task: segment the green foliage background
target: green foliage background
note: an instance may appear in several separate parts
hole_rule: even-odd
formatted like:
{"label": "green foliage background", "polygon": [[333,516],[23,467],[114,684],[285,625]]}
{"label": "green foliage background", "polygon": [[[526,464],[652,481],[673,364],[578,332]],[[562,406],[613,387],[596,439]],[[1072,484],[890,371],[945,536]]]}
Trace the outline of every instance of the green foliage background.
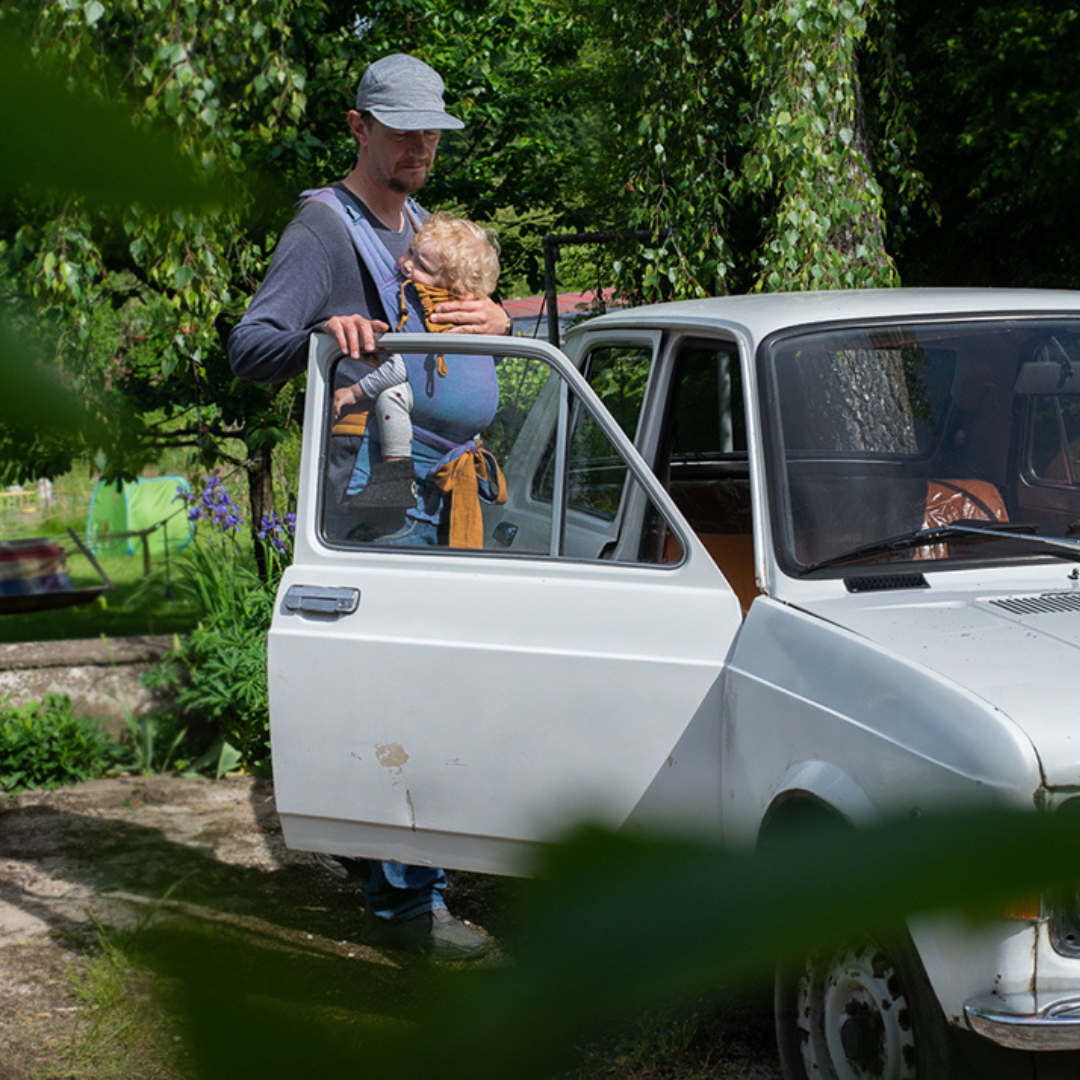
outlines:
{"label": "green foliage background", "polygon": [[910,100],[919,108],[920,165],[939,213],[910,216],[910,228],[896,252],[907,282],[958,285],[1077,287],[1080,283],[1080,253],[1071,239],[1076,215],[1074,195],[1080,162],[1080,87],[1072,71],[1080,51],[1080,11],[1074,3],[963,0],[943,6],[928,0],[907,0],[895,43],[908,57],[912,83]]}
{"label": "green foliage background", "polygon": [[[532,292],[542,283],[541,237],[552,232],[644,230],[649,240],[564,251],[563,285],[614,284],[632,301],[780,289],[936,283],[1069,284],[1080,280],[1080,263],[1061,231],[1077,154],[1077,90],[1057,56],[1076,54],[1080,24],[1073,10],[1042,2],[897,3],[893,0],[629,0],[614,6],[594,0],[371,0],[359,7],[336,0],[46,2],[0,6],[6,146],[16,148],[0,169],[0,298],[41,348],[40,362],[72,391],[88,422],[43,426],[30,416],[0,417],[0,463],[7,481],[56,473],[87,454],[107,473],[136,473],[165,448],[185,448],[203,466],[222,459],[249,466],[255,507],[262,510],[269,455],[299,418],[298,387],[279,393],[233,379],[214,323],[243,311],[301,190],[343,176],[355,157],[343,118],[364,65],[392,50],[412,51],[441,70],[466,131],[446,138],[423,201],[494,224],[503,240],[505,281]],[[158,199],[133,138],[175,148],[187,167],[170,200]]]}
{"label": "green foliage background", "polygon": [[[134,469],[161,445],[180,442],[208,458],[274,446],[296,414],[290,393],[274,395],[233,381],[212,325],[217,314],[242,309],[300,187],[342,174],[352,158],[340,118],[361,65],[392,46],[414,50],[444,71],[470,127],[425,196],[434,205],[452,196],[475,215],[508,221],[510,258],[529,276],[532,241],[545,230],[632,224],[651,229],[654,242],[620,252],[612,271],[635,299],[735,289],[895,282],[907,253],[916,280],[1038,277],[1044,283],[1075,284],[1077,268],[1067,229],[1077,110],[1068,66],[1047,59],[1075,44],[1076,14],[1036,3],[938,5],[914,0],[903,16],[885,2],[790,0],[747,6],[629,0],[616,11],[591,4],[376,2],[356,11],[333,2],[170,5],[158,0],[2,6],[0,31],[22,48],[0,58],[0,134],[11,153],[0,168],[0,356],[8,380],[0,411],[9,476],[51,471],[76,454],[98,453],[105,469]],[[517,965],[461,984],[419,1028],[364,1048],[368,1065],[417,1076],[437,1059],[448,1076],[550,1075],[580,1034],[666,993],[762,971],[778,949],[803,950],[819,937],[977,898],[982,913],[1034,888],[1061,888],[1075,872],[1076,825],[1067,814],[981,815],[853,834],[839,845],[834,833],[749,855],[588,835],[548,858]],[[203,952],[182,932],[160,963],[182,983],[204,1076],[356,1066],[339,1030],[314,1034],[291,1023],[286,990],[269,1026],[265,981],[240,988],[221,965],[216,941]],[[936,222],[972,245],[949,257]],[[649,882],[682,880],[677,908]],[[910,48],[910,72],[889,46],[895,29]]]}

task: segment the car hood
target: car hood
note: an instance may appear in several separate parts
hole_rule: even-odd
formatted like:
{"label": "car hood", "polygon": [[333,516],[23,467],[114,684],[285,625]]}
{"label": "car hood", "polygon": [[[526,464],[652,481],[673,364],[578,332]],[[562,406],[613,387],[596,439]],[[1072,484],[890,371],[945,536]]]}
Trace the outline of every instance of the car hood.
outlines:
{"label": "car hood", "polygon": [[1012,719],[1030,739],[1040,759],[1045,781],[1049,786],[1080,784],[1080,592],[1072,593],[921,598],[918,603],[900,602],[895,593],[877,603],[869,597],[860,597],[860,603],[828,601],[806,605],[809,611],[867,638],[963,687]]}

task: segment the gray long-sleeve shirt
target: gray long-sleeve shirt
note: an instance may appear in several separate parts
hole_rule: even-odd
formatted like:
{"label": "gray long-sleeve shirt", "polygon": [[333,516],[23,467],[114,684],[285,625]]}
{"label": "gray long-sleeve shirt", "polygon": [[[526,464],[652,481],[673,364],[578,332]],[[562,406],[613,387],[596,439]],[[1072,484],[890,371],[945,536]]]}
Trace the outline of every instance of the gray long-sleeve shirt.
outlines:
{"label": "gray long-sleeve shirt", "polygon": [[[228,351],[233,370],[238,376],[264,383],[281,383],[306,370],[309,335],[334,315],[360,314],[367,318],[386,319],[374,282],[360,260],[347,230],[332,209],[314,201],[303,207],[283,232],[265,278],[242,319],[229,336]],[[334,189],[362,210],[395,261],[407,250],[415,231],[407,214],[402,232],[392,231],[370,213],[362,203],[339,183]]]}
{"label": "gray long-sleeve shirt", "polygon": [[[346,227],[330,207],[314,201],[305,205],[282,233],[266,276],[240,323],[232,331],[228,340],[229,360],[236,375],[262,383],[279,384],[307,370],[309,335],[334,315],[360,314],[368,318],[386,319],[374,281],[359,257]],[[331,440],[328,474],[333,503],[343,500],[361,442],[361,437],[341,437]],[[415,231],[407,214],[402,232],[390,230],[340,183],[334,188],[361,209],[395,260],[408,249]],[[369,366],[346,359],[336,367],[335,388],[353,383],[371,371]]]}

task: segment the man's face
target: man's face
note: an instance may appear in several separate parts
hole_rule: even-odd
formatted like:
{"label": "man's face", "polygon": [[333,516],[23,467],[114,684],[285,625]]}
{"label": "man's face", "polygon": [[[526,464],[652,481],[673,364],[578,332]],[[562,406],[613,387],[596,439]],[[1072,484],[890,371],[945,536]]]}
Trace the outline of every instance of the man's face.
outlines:
{"label": "man's face", "polygon": [[357,112],[350,112],[350,125],[365,155],[369,169],[378,183],[399,194],[411,194],[419,190],[426,181],[434,161],[441,132],[437,130],[401,131],[390,128],[373,118],[366,125]]}

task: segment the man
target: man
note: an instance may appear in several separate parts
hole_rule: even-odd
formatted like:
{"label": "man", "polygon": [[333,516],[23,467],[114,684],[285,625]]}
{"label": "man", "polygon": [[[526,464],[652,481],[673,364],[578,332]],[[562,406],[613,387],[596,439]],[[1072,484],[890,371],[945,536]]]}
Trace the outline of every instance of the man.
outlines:
{"label": "man", "polygon": [[[409,197],[423,186],[432,168],[442,130],[463,128],[464,124],[444,111],[443,79],[427,65],[412,57],[395,53],[372,64],[363,77],[347,122],[359,148],[356,166],[339,184],[311,195],[283,233],[265,280],[227,343],[233,370],[242,377],[269,383],[283,382],[306,369],[310,334],[318,329],[334,335],[344,356],[356,360],[375,349],[376,335],[390,329],[389,277],[399,258],[407,252],[417,223],[426,215]],[[365,897],[382,939],[442,958],[469,959],[487,952],[488,940],[449,914],[441,896],[447,880],[442,869],[370,862]],[[438,306],[434,319],[452,324],[449,333],[504,334],[510,329],[510,317],[490,298],[465,298]],[[335,498],[343,500],[362,439],[333,438],[328,478]],[[339,365],[339,380],[356,381],[346,362]],[[325,523],[329,534],[339,523],[332,512]]]}

